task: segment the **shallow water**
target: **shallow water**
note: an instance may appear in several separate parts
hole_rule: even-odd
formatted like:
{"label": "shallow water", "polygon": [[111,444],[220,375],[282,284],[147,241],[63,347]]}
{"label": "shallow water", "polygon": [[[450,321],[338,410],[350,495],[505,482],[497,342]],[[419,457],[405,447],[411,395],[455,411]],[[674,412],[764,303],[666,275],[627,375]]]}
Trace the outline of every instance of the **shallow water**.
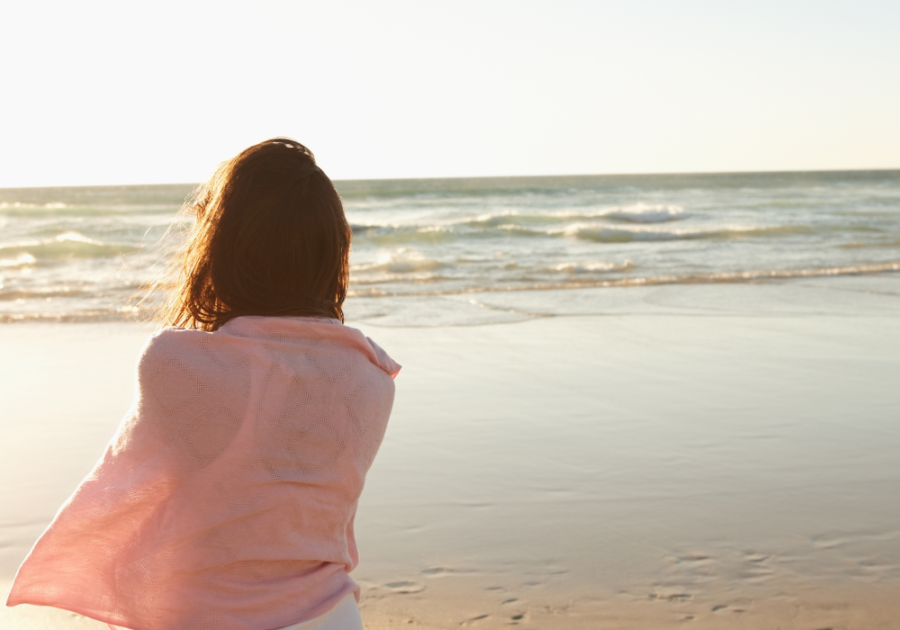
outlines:
{"label": "shallow water", "polygon": [[[780,278],[876,273],[900,269],[900,171],[506,178],[337,182],[355,235],[351,259],[351,296],[438,295],[517,289],[570,289],[597,286],[639,286],[674,283],[741,282]],[[135,315],[136,297],[158,278],[169,256],[179,248],[191,220],[175,216],[194,188],[189,185],[0,190],[0,321],[39,320],[73,321],[123,319]],[[361,300],[356,303],[361,314],[378,308]],[[144,308],[152,307],[159,295],[151,295]]]}

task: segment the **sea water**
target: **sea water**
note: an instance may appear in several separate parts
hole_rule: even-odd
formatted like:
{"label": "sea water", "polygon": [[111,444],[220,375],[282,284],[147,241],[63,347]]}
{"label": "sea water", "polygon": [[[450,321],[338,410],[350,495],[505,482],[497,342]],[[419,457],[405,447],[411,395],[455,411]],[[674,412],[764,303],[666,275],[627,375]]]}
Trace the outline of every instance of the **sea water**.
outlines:
{"label": "sea water", "polygon": [[[359,181],[337,181],[353,231],[349,317],[362,320],[382,314],[371,299],[405,296],[448,296],[480,292],[641,286],[677,283],[750,282],[797,277],[870,274],[900,270],[900,171],[538,177]],[[104,321],[145,316],[159,301],[160,295],[146,292],[164,273],[171,256],[182,246],[192,220],[189,213],[179,212],[191,198],[194,185],[0,189],[0,320]],[[565,299],[555,291],[545,294],[564,310]],[[466,323],[476,311],[467,311],[457,323]]]}

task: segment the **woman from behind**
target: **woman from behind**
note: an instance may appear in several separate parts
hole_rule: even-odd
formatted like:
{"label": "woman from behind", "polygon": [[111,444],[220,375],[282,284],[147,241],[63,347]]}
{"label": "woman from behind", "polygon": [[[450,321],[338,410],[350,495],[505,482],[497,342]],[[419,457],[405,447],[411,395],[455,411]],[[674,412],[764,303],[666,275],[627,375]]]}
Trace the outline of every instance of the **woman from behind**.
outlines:
{"label": "woman from behind", "polygon": [[400,366],[363,333],[343,325],[342,306],[347,293],[351,233],[337,192],[308,149],[295,141],[279,138],[256,144],[221,166],[190,207],[197,217],[164,318],[167,325],[149,339],[139,359],[135,401],[99,462],[61,509],[20,568],[7,603],[57,606],[107,623],[115,630],[243,630],[248,629],[361,630],[357,586],[348,575],[359,561],[352,526],[364,479],[384,435]]}

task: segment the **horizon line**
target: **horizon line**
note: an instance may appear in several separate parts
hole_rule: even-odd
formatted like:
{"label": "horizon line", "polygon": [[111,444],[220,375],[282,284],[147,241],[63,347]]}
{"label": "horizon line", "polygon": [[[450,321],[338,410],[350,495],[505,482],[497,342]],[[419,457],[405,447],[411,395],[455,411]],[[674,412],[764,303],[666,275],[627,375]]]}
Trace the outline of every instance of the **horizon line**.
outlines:
{"label": "horizon line", "polygon": [[[504,175],[453,176],[439,177],[401,177],[332,179],[333,182],[391,182],[414,181],[455,180],[487,180],[510,179],[614,177],[681,176],[744,175],[808,174],[900,172],[900,167],[887,168],[797,169],[748,171],[672,171],[650,172],[591,173]],[[116,184],[86,184],[35,186],[0,186],[0,191],[66,188],[106,188],[148,186],[198,186],[204,182],[167,182]]]}

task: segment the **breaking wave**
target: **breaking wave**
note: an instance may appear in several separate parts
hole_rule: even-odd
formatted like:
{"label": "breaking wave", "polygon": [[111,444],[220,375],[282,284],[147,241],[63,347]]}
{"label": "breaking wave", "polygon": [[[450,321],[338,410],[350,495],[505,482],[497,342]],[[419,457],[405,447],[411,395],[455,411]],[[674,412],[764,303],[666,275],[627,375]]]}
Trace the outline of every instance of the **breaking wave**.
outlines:
{"label": "breaking wave", "polygon": [[45,261],[54,261],[77,258],[89,259],[123,255],[135,252],[140,248],[135,245],[125,245],[105,243],[98,240],[88,238],[76,232],[66,232],[51,239],[21,242],[4,245],[0,245],[0,265],[11,266],[18,262],[20,266],[26,264],[33,264]]}
{"label": "breaking wave", "polygon": [[733,239],[740,238],[795,235],[807,233],[811,230],[804,226],[778,226],[774,227],[738,226],[697,229],[665,230],[649,228],[610,227],[599,225],[586,225],[580,224],[567,227],[559,232],[571,237],[597,243],[621,243],[637,241],[661,241],[711,239]]}

